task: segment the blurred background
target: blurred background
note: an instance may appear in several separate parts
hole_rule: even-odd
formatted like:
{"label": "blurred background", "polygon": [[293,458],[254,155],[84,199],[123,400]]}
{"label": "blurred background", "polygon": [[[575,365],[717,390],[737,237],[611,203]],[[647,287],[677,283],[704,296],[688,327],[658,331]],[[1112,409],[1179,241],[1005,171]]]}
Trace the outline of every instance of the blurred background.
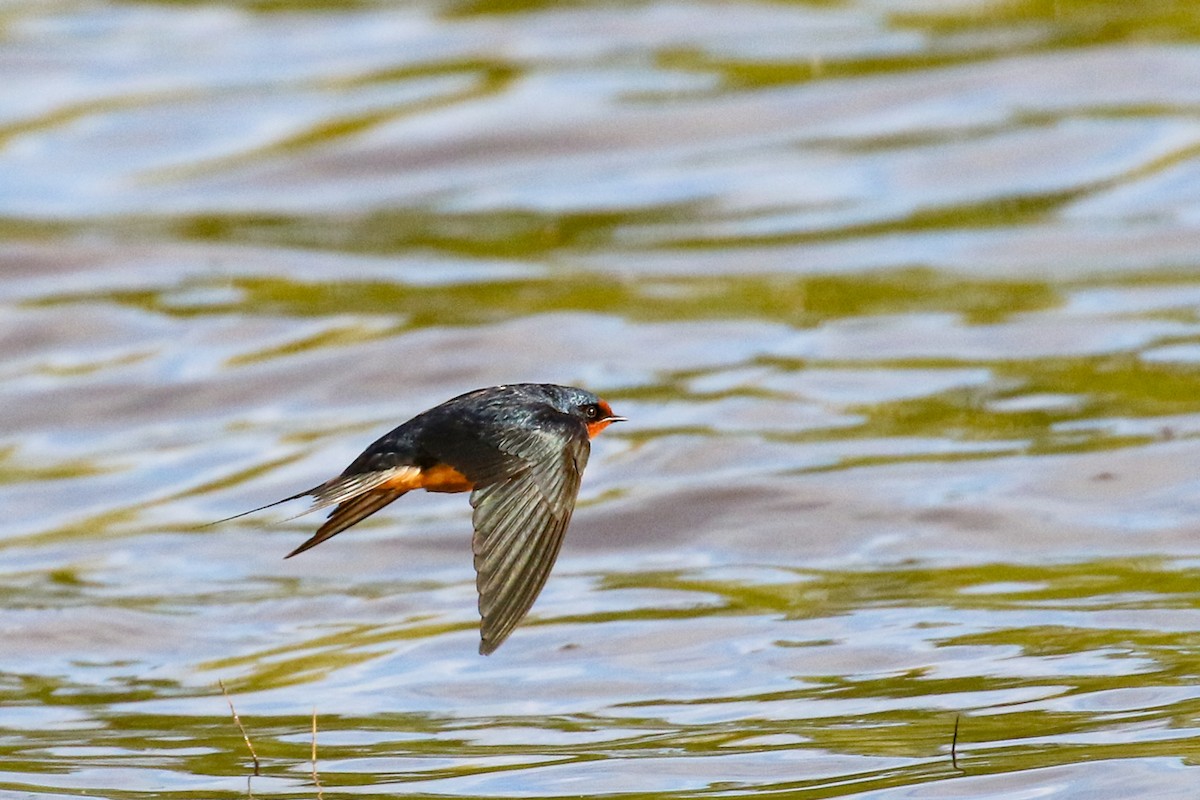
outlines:
{"label": "blurred background", "polygon": [[[244,798],[249,757],[216,682],[224,680],[264,764],[249,788],[257,797],[311,797],[310,714],[317,709],[323,796],[951,798],[1194,797],[1200,702],[1200,6],[1180,0],[837,0],[802,2],[496,2],[0,0],[0,759],[2,797]],[[288,506],[206,529],[200,526],[324,481],[381,433],[433,404],[474,387],[524,380],[586,385],[632,420],[598,438],[563,554],[534,612],[493,657],[480,658],[466,497],[414,494],[319,550],[282,561],[320,522]],[[956,717],[961,718],[955,770],[949,752]]]}

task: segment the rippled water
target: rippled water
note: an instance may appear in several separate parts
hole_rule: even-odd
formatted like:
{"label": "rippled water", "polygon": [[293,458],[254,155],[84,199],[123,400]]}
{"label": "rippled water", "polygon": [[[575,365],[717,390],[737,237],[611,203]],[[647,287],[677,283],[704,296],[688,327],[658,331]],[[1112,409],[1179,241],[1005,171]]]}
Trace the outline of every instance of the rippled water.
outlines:
{"label": "rippled water", "polygon": [[[1194,797],[1200,719],[1200,10],[1179,2],[578,3],[254,1],[216,2],[0,1],[0,758],[0,795],[15,797],[316,797],[310,744],[314,708],[323,796],[952,798]],[[316,522],[279,509],[210,528],[202,525],[318,483],[407,416],[469,388],[520,379],[584,384],[633,420],[597,440],[565,551],[531,616],[493,657],[480,658],[465,497],[414,494],[335,542],[285,562]],[[217,682],[223,680],[263,764],[258,777]]]}

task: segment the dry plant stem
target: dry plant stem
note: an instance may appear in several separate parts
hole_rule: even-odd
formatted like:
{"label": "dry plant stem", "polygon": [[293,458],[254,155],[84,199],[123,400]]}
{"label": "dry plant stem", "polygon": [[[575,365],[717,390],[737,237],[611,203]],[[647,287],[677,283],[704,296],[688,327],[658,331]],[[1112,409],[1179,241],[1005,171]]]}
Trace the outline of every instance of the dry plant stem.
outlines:
{"label": "dry plant stem", "polygon": [[260,763],[251,741],[245,728],[237,712],[227,689],[223,681],[219,679],[218,683],[228,704],[234,720],[252,757],[253,763],[253,774],[256,776],[260,775]]}
{"label": "dry plant stem", "polygon": [[314,706],[312,718],[312,743],[311,754],[312,778],[317,791],[317,800],[323,800],[323,793],[317,769],[317,713]]}
{"label": "dry plant stem", "polygon": [[951,756],[953,769],[960,772],[965,772],[958,766],[957,759],[957,745],[961,715],[956,715],[950,752]]}

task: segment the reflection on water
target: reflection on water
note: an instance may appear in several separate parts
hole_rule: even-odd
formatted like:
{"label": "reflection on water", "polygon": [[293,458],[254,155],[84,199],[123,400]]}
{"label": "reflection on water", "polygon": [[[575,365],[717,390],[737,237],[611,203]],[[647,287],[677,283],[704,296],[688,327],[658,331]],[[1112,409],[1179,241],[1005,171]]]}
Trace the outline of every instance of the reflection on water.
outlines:
{"label": "reflection on water", "polygon": [[[313,797],[310,715],[318,711],[319,771],[325,795],[871,797],[1191,797],[1197,694],[1200,342],[1196,168],[1200,12],[1183,4],[1054,2],[637,4],[289,2],[15,3],[0,15],[0,322],[0,632],[0,795],[246,797],[249,758],[216,682],[224,680],[263,762],[254,796]],[[497,655],[480,659],[465,498],[412,495],[324,550],[282,561],[317,522],[269,512],[206,529],[203,524],[314,484],[407,416],[470,388],[519,379],[581,384],[610,397],[633,422],[597,441],[565,552],[532,614]]]}

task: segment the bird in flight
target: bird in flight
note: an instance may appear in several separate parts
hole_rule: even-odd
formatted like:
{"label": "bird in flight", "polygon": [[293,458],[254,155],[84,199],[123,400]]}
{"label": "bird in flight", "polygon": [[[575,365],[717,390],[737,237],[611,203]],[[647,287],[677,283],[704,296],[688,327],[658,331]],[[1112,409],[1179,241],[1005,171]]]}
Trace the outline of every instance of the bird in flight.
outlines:
{"label": "bird in flight", "polygon": [[480,654],[495,652],[533,605],[555,561],[575,505],[592,438],[609,425],[626,419],[615,415],[607,402],[584,389],[550,384],[521,383],[488,387],[457,396],[412,418],[371,444],[339,475],[313,488],[227,519],[233,519],[308,495],[314,499],[306,513],[335,505],[333,512],[311,537],[286,556],[293,557],[333,537],[416,488],[434,492],[471,492],[474,534],[473,547],[481,628]]}

